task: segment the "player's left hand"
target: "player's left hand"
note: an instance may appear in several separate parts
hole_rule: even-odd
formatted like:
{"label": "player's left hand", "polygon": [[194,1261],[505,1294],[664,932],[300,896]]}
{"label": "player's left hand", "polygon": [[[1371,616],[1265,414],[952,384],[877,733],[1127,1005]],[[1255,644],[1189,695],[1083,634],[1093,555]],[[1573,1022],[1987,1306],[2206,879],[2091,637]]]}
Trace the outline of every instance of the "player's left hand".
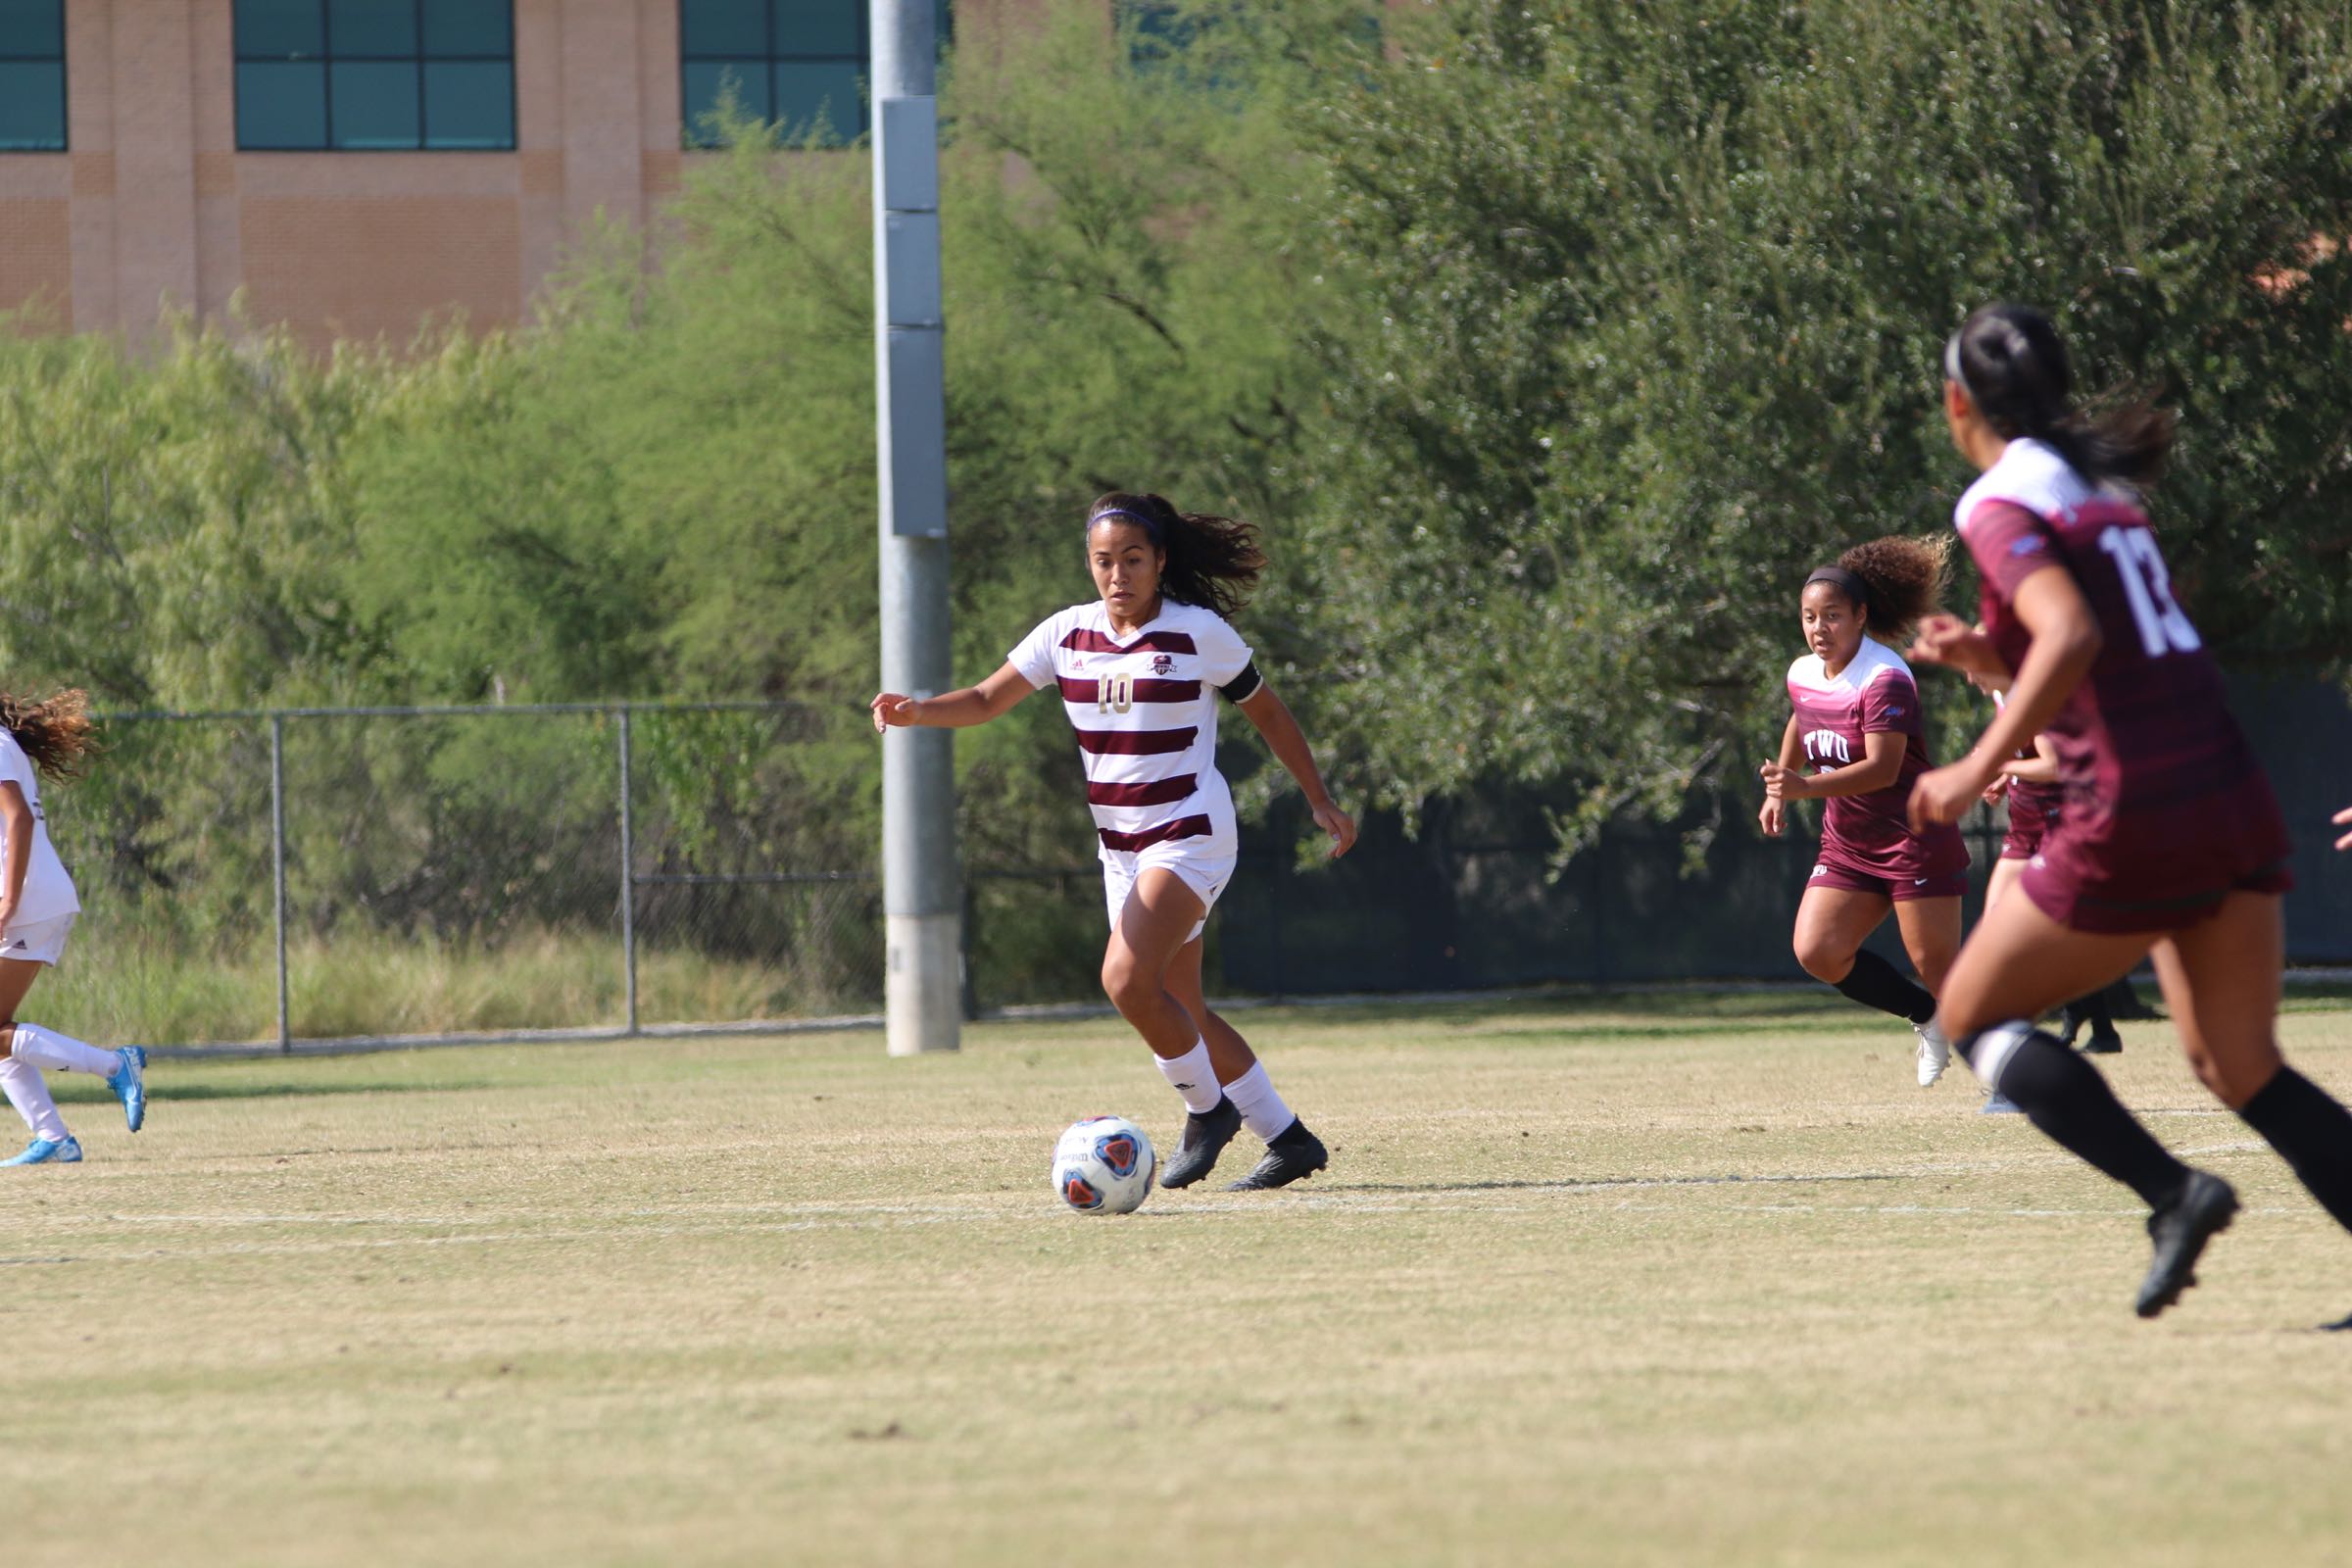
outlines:
{"label": "player's left hand", "polygon": [[[2352,807],[2335,813],[2332,819],[2333,823],[2340,826],[2352,826]],[[2335,842],[2334,848],[2338,851],[2352,850],[2352,832],[2348,832]]]}
{"label": "player's left hand", "polygon": [[1347,853],[1356,840],[1357,828],[1351,817],[1326,799],[1312,808],[1313,821],[1334,840],[1330,857],[1335,858]]}
{"label": "player's left hand", "polygon": [[1758,775],[1763,779],[1767,799],[1784,801],[1807,798],[1806,777],[1799,769],[1787,767],[1776,760],[1761,764]]}
{"label": "player's left hand", "polygon": [[1997,805],[2008,792],[2013,781],[2009,774],[2004,773],[1997,776],[1985,786],[1982,794],[1983,801],[1988,806]]}
{"label": "player's left hand", "polygon": [[1914,833],[1935,825],[1956,823],[1983,796],[1989,779],[1974,759],[1965,759],[1919,775],[1908,802],[1908,822]]}

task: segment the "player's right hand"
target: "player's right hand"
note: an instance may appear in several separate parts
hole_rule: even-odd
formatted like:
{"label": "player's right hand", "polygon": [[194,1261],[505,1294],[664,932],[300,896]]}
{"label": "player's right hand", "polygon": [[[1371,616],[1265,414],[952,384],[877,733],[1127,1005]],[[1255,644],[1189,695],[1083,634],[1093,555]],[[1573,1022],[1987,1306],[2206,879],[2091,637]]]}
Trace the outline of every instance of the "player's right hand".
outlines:
{"label": "player's right hand", "polygon": [[[2352,807],[2335,813],[2332,819],[2333,823],[2340,826],[2352,826]],[[2348,832],[2337,840],[2334,847],[2338,852],[2352,850],[2352,832]]]}
{"label": "player's right hand", "polygon": [[2014,676],[1986,634],[1953,614],[1941,612],[1924,617],[1906,657],[1915,662],[1940,663],[2005,688]]}
{"label": "player's right hand", "polygon": [[880,734],[890,727],[906,727],[916,725],[915,701],[901,694],[885,692],[875,696],[869,705],[875,728]]}
{"label": "player's right hand", "polygon": [[1771,837],[1782,837],[1785,824],[1785,803],[1778,798],[1767,798],[1763,803],[1759,814],[1760,825],[1765,835]]}

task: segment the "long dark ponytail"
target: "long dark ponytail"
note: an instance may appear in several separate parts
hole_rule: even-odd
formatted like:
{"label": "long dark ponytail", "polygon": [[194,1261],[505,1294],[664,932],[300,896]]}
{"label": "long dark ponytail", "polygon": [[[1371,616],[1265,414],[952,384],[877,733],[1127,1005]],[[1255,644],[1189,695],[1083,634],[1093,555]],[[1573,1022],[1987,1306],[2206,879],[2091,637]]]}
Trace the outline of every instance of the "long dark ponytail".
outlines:
{"label": "long dark ponytail", "polygon": [[1947,344],[1945,373],[1959,383],[1992,429],[2005,438],[2034,438],[2050,446],[2094,487],[2114,479],[2143,489],[2160,474],[2174,440],[2174,416],[2141,400],[2116,405],[2094,417],[2071,404],[2072,373],[2064,348],[2049,318],[2030,307],[1997,303],[1974,311]]}
{"label": "long dark ponytail", "polygon": [[1160,495],[1112,492],[1097,500],[1089,510],[1088,528],[1109,514],[1141,524],[1166,555],[1159,587],[1165,599],[1208,609],[1228,617],[1241,608],[1266,565],[1255,524],[1212,514],[1180,513]]}

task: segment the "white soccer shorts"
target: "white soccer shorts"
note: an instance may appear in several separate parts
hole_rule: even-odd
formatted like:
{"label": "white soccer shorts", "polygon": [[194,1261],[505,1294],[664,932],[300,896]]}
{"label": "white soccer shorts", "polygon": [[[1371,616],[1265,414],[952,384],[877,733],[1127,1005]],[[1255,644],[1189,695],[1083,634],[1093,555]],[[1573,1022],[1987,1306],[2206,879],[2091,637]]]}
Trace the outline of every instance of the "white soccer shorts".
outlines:
{"label": "white soccer shorts", "polygon": [[10,923],[0,934],[0,958],[55,965],[60,961],[70,934],[77,918],[74,912],[36,921]]}
{"label": "white soccer shorts", "polygon": [[1105,851],[1102,854],[1109,927],[1115,931],[1123,908],[1140,875],[1149,868],[1165,868],[1175,873],[1201,899],[1204,906],[1203,916],[1187,938],[1188,943],[1202,937],[1207,916],[1231,879],[1238,863],[1238,856],[1204,857],[1189,847],[1193,841],[1176,840],[1133,852]]}

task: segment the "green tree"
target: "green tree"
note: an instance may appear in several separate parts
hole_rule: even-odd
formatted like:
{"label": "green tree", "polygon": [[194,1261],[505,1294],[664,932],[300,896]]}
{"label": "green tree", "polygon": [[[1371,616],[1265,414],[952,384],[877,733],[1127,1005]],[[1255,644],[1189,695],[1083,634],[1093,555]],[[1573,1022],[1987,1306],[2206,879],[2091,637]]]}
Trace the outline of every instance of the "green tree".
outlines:
{"label": "green tree", "polygon": [[1327,626],[1356,675],[1334,702],[1380,798],[1402,808],[1495,778],[1574,789],[1570,843],[1627,807],[1667,817],[1747,775],[1780,720],[1796,582],[1844,544],[1885,532],[1939,529],[1969,473],[1947,448],[1938,412],[1938,349],[1967,308],[2000,297],[2053,310],[2091,387],[2137,380],[2184,413],[2182,461],[2155,509],[2183,590],[2226,659],[2340,660],[2352,622],[2343,517],[2352,490],[2341,403],[2352,266],[2327,238],[2352,227],[2352,27],[2331,4],[2104,6],[2005,0],[1966,8],[1863,0],[1776,9],[1681,0],[1630,9],[1463,0],[1397,37],[1385,66],[1341,78],[1308,124],[1327,178],[1318,216],[1334,272],[1360,312],[1326,315],[1329,410],[1310,561]]}

